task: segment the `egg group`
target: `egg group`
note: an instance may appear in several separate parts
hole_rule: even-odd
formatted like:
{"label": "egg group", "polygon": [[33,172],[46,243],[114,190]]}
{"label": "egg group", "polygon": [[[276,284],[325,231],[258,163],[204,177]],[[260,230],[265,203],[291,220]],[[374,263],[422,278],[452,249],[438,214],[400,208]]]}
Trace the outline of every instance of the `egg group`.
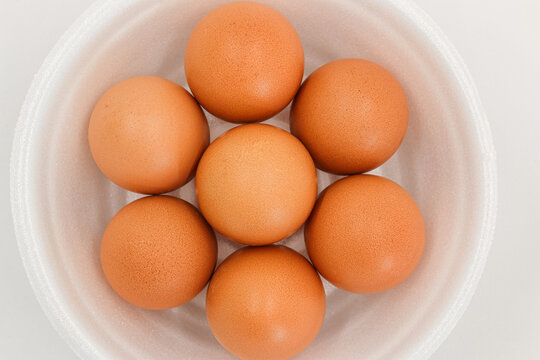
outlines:
{"label": "egg group", "polygon": [[[155,76],[134,76],[111,86],[97,102],[89,119],[88,142],[93,159],[103,175],[125,190],[147,195],[122,207],[104,229],[100,250],[100,261],[106,283],[119,300],[150,310],[172,309],[190,301],[206,287],[206,315],[210,330],[224,348],[241,359],[288,359],[299,354],[316,338],[326,315],[326,295],[321,276],[329,282],[328,288],[360,294],[371,294],[389,290],[406,280],[420,263],[426,242],[426,228],[420,208],[411,195],[397,183],[380,176],[363,174],[384,164],[398,150],[410,122],[406,92],[392,72],[366,59],[350,58],[323,63],[302,82],[304,74],[304,52],[298,33],[286,18],[270,6],[248,1],[229,3],[202,15],[185,44],[184,68],[189,91],[169,79]],[[186,185],[194,176],[195,200],[193,204],[166,193]],[[295,231],[303,239],[308,258],[286,246],[273,244],[290,237]],[[290,104],[288,131],[273,125],[259,123],[283,111]],[[318,170],[345,176],[324,189],[318,189]],[[218,246],[228,248],[243,246],[218,263]]]}

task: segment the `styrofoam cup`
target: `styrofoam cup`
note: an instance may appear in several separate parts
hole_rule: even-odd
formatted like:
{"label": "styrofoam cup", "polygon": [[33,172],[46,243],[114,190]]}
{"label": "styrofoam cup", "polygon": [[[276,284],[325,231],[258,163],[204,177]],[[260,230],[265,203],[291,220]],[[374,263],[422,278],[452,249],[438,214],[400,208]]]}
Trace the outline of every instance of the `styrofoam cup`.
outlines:
{"label": "styrofoam cup", "polygon": [[[135,75],[160,75],[187,86],[183,70],[183,53],[191,30],[204,14],[227,1],[147,0],[109,0],[97,2],[69,29],[49,55],[33,83],[26,100],[16,129],[11,166],[12,206],[21,255],[38,300],[54,326],[80,357],[119,359],[221,359],[232,358],[214,339],[205,318],[204,292],[184,306],[166,311],[149,311],[127,304],[111,290],[102,273],[99,261],[99,246],[105,226],[118,209],[138,196],[114,185],[101,174],[90,155],[87,139],[88,119],[99,96],[115,83]],[[495,156],[490,131],[471,78],[457,53],[429,18],[412,3],[397,0],[329,1],[318,0],[264,1],[283,13],[294,25],[303,41],[306,57],[305,75],[327,62],[344,57],[362,57],[388,68],[404,86],[410,105],[410,124],[404,142],[392,159],[375,172],[399,182],[415,197],[425,217],[427,236],[425,252],[417,270],[404,283],[387,292],[374,295],[353,295],[325,283],[328,297],[326,320],[315,342],[297,359],[426,359],[447,336],[467,306],[481,274],[492,239],[496,204]],[[208,115],[212,139],[233,125]],[[306,254],[301,229],[284,243]],[[193,181],[173,194],[195,203]],[[236,248],[229,240],[219,238],[219,261]],[[288,129],[288,108],[267,122]],[[319,171],[320,190],[337,178]]]}

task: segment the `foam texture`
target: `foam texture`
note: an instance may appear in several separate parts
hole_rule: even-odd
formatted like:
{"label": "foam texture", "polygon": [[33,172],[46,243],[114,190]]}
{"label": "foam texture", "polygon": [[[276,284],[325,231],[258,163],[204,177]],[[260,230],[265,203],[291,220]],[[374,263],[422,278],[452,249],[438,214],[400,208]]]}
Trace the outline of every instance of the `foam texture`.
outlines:
{"label": "foam texture", "polygon": [[[101,174],[91,158],[87,140],[87,128],[91,110],[102,93],[117,82],[135,75],[158,75],[187,86],[183,70],[183,53],[191,30],[204,14],[227,1],[147,0],[110,0],[96,2],[67,32],[47,58],[30,89],[17,126],[11,164],[12,208],[21,255],[36,296],[54,326],[81,358],[148,359],[225,359],[232,358],[213,338],[204,314],[205,290],[185,306],[165,311],[149,311],[130,305],[117,296],[107,284],[99,264],[99,246],[106,224],[123,205],[139,197],[114,185]],[[410,105],[410,123],[405,140],[398,152],[375,173],[389,177],[406,188],[417,201],[426,219],[427,239],[424,257],[410,279],[393,289],[377,295],[354,295],[325,284],[328,297],[326,320],[315,342],[297,359],[425,359],[438,347],[454,326],[468,304],[483,269],[493,235],[496,206],[495,156],[490,131],[474,86],[459,56],[430,19],[411,2],[368,0],[358,1],[278,0],[264,1],[283,13],[293,23],[303,41],[306,57],[305,76],[324,63],[344,57],[364,57],[389,69],[403,85]],[[234,125],[208,115],[212,140]],[[282,242],[305,254],[302,229]],[[219,262],[240,245],[219,237]],[[172,193],[195,204],[194,181]],[[288,108],[267,122],[288,130]],[[338,178],[319,171],[319,191]]]}

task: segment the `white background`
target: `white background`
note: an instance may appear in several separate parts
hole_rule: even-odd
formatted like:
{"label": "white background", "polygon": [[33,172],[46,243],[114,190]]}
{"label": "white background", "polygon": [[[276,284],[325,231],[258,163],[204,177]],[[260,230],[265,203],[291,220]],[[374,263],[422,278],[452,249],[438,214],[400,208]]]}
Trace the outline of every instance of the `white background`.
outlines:
{"label": "white background", "polygon": [[[540,0],[416,0],[438,23],[463,56],[476,82],[492,128],[498,157],[499,207],[495,239],[485,272],[470,306],[450,337],[435,354],[432,359],[540,359],[540,201]],[[13,232],[9,201],[9,160],[13,132],[19,110],[34,74],[55,42],[68,27],[90,4],[93,0],[0,0],[0,161],[2,165],[0,172],[0,359],[71,359],[76,358],[50,325],[35,299],[23,269]]]}

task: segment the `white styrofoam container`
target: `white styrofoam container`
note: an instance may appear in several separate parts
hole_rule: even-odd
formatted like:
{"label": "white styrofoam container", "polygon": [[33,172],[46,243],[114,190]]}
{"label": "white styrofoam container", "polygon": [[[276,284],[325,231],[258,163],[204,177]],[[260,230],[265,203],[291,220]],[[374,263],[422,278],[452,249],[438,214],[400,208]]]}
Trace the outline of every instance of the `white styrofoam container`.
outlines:
{"label": "white styrofoam container", "polygon": [[[214,340],[205,318],[204,303],[205,291],[188,304],[168,311],[149,311],[132,306],[116,296],[105,281],[99,263],[99,244],[106,224],[120,207],[141,195],[130,193],[109,182],[99,171],[91,158],[87,141],[87,125],[92,108],[102,93],[114,83],[135,75],[159,75],[187,86],[183,70],[183,53],[191,29],[206,12],[228,1],[146,0],[99,0],[70,28],[49,55],[29,90],[16,130],[11,163],[11,192],[15,228],[23,261],[38,300],[54,326],[81,358],[148,359],[218,359],[233,358]],[[495,157],[490,131],[469,73],[455,51],[435,25],[420,9],[408,1],[388,0],[328,0],[264,1],[283,13],[296,28],[304,44],[307,75],[326,62],[345,57],[362,57],[378,63],[390,70],[404,86],[410,105],[410,125],[403,144],[392,159],[375,172],[399,182],[415,197],[424,215],[427,228],[426,250],[418,268],[406,282],[389,291],[374,295],[355,295],[337,289],[325,282],[328,298],[326,319],[318,338],[298,359],[425,359],[441,344],[466,308],[479,280],[492,240],[496,207]],[[213,139],[232,126],[207,114]],[[283,242],[305,254],[302,229]],[[219,235],[219,262],[238,246]],[[193,181],[173,193],[195,204]],[[288,109],[267,122],[288,129]],[[337,177],[319,172],[320,191]]]}

